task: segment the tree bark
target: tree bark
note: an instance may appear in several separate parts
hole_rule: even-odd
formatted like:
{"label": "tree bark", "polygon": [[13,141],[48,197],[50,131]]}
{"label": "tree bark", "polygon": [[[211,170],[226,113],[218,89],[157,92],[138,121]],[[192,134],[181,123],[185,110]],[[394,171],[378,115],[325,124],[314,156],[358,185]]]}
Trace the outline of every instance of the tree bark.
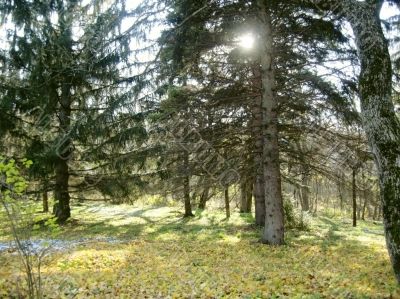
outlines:
{"label": "tree bark", "polygon": [[344,199],[342,189],[342,181],[341,183],[342,178],[341,177],[337,183],[337,188],[340,204],[340,208],[341,212],[343,212],[344,206]]}
{"label": "tree bark", "polygon": [[265,223],[263,233],[260,242],[275,245],[282,245],[284,242],[284,225],[283,202],[281,188],[281,179],[279,157],[278,132],[278,107],[275,95],[275,78],[273,60],[273,35],[271,13],[266,1],[262,0],[258,0],[257,3],[259,11],[260,27],[260,54],[262,87],[263,135],[263,164],[265,199]]}
{"label": "tree bark", "polygon": [[363,199],[364,197],[363,208],[362,206],[361,220],[365,221],[365,216],[368,202],[365,190],[364,189],[363,195],[364,193]]}
{"label": "tree bark", "polygon": [[299,187],[301,209],[306,212],[310,210],[310,203],[309,199],[310,189],[310,167],[309,167],[306,155],[307,151],[307,144],[299,141],[295,143],[298,152],[300,165],[301,177],[301,184]]}
{"label": "tree bark", "polygon": [[369,201],[369,195],[367,189],[367,184],[365,178],[364,169],[362,172],[363,190],[362,195],[364,202],[363,200],[363,204],[361,214],[361,220],[365,221],[365,217],[366,211]]}
{"label": "tree bark", "polygon": [[264,177],[262,171],[262,167],[261,169],[261,173],[256,174],[256,177],[253,190],[254,197],[255,219],[256,224],[260,226],[264,226],[265,224],[265,210],[266,212],[265,203],[265,198],[264,181]]}
{"label": "tree bark", "polygon": [[396,115],[392,98],[392,73],[391,62],[388,47],[388,43],[384,36],[379,15],[383,1],[368,1],[360,2],[356,1],[342,0],[342,11],[352,27],[355,36],[361,68],[359,79],[359,85],[361,104],[361,112],[363,124],[369,143],[373,153],[379,176],[380,187],[385,231],[387,245],[393,268],[398,282],[400,283],[400,122]]}
{"label": "tree bark", "polygon": [[377,220],[378,208],[378,206],[374,206],[374,208],[373,217],[372,217],[374,221]]}
{"label": "tree bark", "polygon": [[205,187],[200,197],[199,205],[199,209],[204,210],[206,207],[206,203],[208,199],[209,193],[209,187]]}
{"label": "tree bark", "polygon": [[247,182],[243,182],[240,186],[241,190],[240,203],[240,213],[250,213],[251,211],[251,192],[250,195],[250,201],[249,198],[249,189],[250,191],[249,185],[251,185]]}
{"label": "tree bark", "polygon": [[226,216],[227,219],[230,218],[230,208],[229,191],[229,187],[226,187],[224,191],[225,206]]}
{"label": "tree bark", "polygon": [[306,171],[308,170],[303,170],[305,171],[302,175],[301,197],[301,201],[302,211],[306,211],[305,212],[310,210],[309,193],[310,193],[309,190],[310,177],[308,172]]}
{"label": "tree bark", "polygon": [[183,156],[184,168],[185,174],[183,180],[184,200],[184,208],[185,210],[184,217],[190,217],[194,216],[192,212],[192,208],[190,194],[190,177],[189,170],[190,172],[189,165],[189,154],[185,151],[184,150]]}
{"label": "tree bark", "polygon": [[262,98],[261,91],[262,93],[261,71],[260,66],[258,63],[253,69],[254,82],[253,84],[257,95],[254,102],[252,106],[253,122],[253,135],[255,140],[254,145],[253,157],[255,168],[255,178],[253,190],[255,209],[255,220],[256,224],[260,226],[264,226],[265,222],[265,194],[264,185],[263,162],[263,135],[262,126],[263,122],[262,120],[263,116],[262,111]]}
{"label": "tree bark", "polygon": [[247,205],[247,196],[246,183],[244,182],[243,181],[240,185],[240,210],[239,208],[240,213],[247,213],[248,208]]}
{"label": "tree bark", "polygon": [[251,213],[252,209],[252,205],[253,191],[253,185],[250,183],[248,183],[247,186],[247,202],[248,212],[246,213]]}
{"label": "tree bark", "polygon": [[315,180],[315,203],[314,210],[313,214],[317,214],[318,210],[318,206],[319,194],[319,183],[317,177]]}
{"label": "tree bark", "polygon": [[60,103],[58,119],[59,119],[59,137],[55,149],[57,157],[55,168],[55,187],[54,191],[55,203],[53,211],[59,223],[64,223],[71,215],[70,206],[69,183],[69,170],[68,161],[72,153],[72,141],[70,137],[71,100],[71,85],[67,82],[63,82],[61,90]]}
{"label": "tree bark", "polygon": [[[55,203],[53,211],[59,223],[63,223],[71,216],[69,186],[69,176],[70,176],[68,163],[73,152],[73,147],[72,140],[70,135],[71,131],[71,123],[72,89],[73,74],[68,70],[63,70],[64,72],[60,77],[62,81],[59,82],[60,86],[59,107],[58,113],[59,129],[57,143],[55,149],[57,158],[55,162],[55,186],[54,191]],[[71,28],[71,19],[69,15],[72,12],[67,9],[60,14],[59,23],[59,27],[60,33],[63,37],[60,48],[66,59],[70,59],[70,55],[72,52],[73,42]]]}
{"label": "tree bark", "polygon": [[357,203],[356,198],[357,200],[356,185],[356,168],[353,168],[352,171],[352,198],[353,216],[352,214],[353,222],[353,227],[356,227],[357,225]]}

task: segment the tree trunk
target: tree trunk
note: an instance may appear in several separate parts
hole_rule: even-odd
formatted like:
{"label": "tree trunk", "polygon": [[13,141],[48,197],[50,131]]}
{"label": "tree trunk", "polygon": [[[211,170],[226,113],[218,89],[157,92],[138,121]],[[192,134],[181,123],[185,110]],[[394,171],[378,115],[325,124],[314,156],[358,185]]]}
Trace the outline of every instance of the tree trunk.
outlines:
{"label": "tree trunk", "polygon": [[260,226],[264,226],[265,224],[265,201],[264,178],[262,173],[256,175],[256,178],[253,191],[254,195],[255,219],[256,224]]}
{"label": "tree trunk", "polygon": [[253,134],[255,141],[254,146],[253,157],[255,168],[255,178],[253,190],[254,197],[255,211],[255,220],[256,224],[260,226],[264,226],[265,222],[265,195],[264,186],[263,163],[263,143],[262,120],[263,116],[262,111],[262,98],[261,94],[262,90],[261,73],[260,65],[259,64],[253,67],[254,79],[254,84],[255,92],[257,95],[254,102],[252,106],[253,122]]}
{"label": "tree trunk", "polygon": [[54,210],[53,210],[58,222],[61,223],[65,222],[71,215],[70,210],[70,198],[68,189],[69,183],[69,173],[68,164],[66,160],[59,159],[55,168],[56,177],[54,195],[56,202],[54,206]]}
{"label": "tree trunk", "polygon": [[260,57],[261,67],[262,89],[263,133],[263,167],[264,179],[265,201],[265,225],[260,242],[275,245],[282,245],[284,242],[284,225],[283,202],[281,188],[281,179],[279,157],[278,132],[278,107],[275,95],[275,80],[273,60],[273,36],[272,25],[270,9],[267,5],[268,2],[262,0],[257,1],[259,11],[260,27]]}
{"label": "tree trunk", "polygon": [[251,213],[252,209],[251,207],[252,207],[253,188],[253,185],[250,183],[248,183],[247,186],[247,202],[248,212],[246,213]]}
{"label": "tree trunk", "polygon": [[313,214],[317,214],[319,195],[319,183],[317,177],[315,180],[315,205]]}
{"label": "tree trunk", "polygon": [[302,174],[302,178],[301,195],[301,203],[302,211],[308,211],[310,210],[309,195],[309,188],[310,177],[308,173],[309,172],[306,172]]}
{"label": "tree trunk", "polygon": [[194,216],[192,212],[192,208],[190,194],[190,177],[189,170],[190,172],[189,165],[189,154],[185,151],[184,150],[183,156],[184,168],[185,174],[183,180],[184,201],[184,206],[185,210],[184,217],[190,217]]}
{"label": "tree trunk", "polygon": [[378,216],[378,205],[376,205],[374,206],[373,219],[374,221],[377,220]]}
{"label": "tree trunk", "polygon": [[365,178],[364,169],[362,172],[363,190],[362,195],[364,202],[363,200],[363,204],[361,214],[361,220],[365,221],[365,215],[367,207],[369,203],[369,197],[367,189],[367,184]]}
{"label": "tree trunk", "polygon": [[361,220],[365,221],[365,215],[368,202],[367,198],[365,193],[366,193],[364,190],[363,195],[364,193],[363,199],[364,197],[364,201],[362,209]]}
{"label": "tree trunk", "polygon": [[230,217],[230,208],[229,191],[229,187],[226,187],[224,191],[225,207],[226,214],[226,218],[229,219]]}
{"label": "tree trunk", "polygon": [[199,205],[199,209],[204,210],[206,207],[206,203],[208,199],[209,193],[209,187],[205,187],[200,197]]}
{"label": "tree trunk", "polygon": [[304,143],[298,141],[295,144],[298,152],[300,165],[301,177],[301,184],[299,187],[300,199],[301,209],[306,212],[310,210],[310,203],[309,199],[310,189],[310,167],[309,167],[306,155],[307,149],[307,145]]}
{"label": "tree trunk", "polygon": [[357,203],[356,198],[357,200],[356,185],[356,168],[353,168],[352,171],[352,195],[353,213],[353,227],[356,227],[357,225]]}
{"label": "tree trunk", "polygon": [[251,192],[250,195],[250,201],[249,198],[249,184],[246,182],[245,182],[241,184],[240,189],[241,187],[240,213],[250,213],[251,211]]}
{"label": "tree trunk", "polygon": [[339,182],[337,182],[337,187],[338,193],[340,204],[340,208],[341,212],[343,212],[344,206],[344,199],[342,191],[342,184],[339,180]]}
{"label": "tree trunk", "polygon": [[55,187],[54,191],[55,203],[53,211],[59,223],[64,223],[71,215],[70,206],[69,183],[69,171],[68,160],[70,159],[72,152],[72,142],[70,136],[71,100],[71,88],[70,84],[65,82],[62,86],[58,119],[59,119],[59,138],[55,149],[57,157],[55,168]]}
{"label": "tree trunk", "polygon": [[247,196],[246,183],[244,182],[243,181],[240,185],[240,210],[239,208],[240,213],[247,213],[248,208],[247,205]]}
{"label": "tree trunk", "polygon": [[395,113],[394,105],[392,101],[392,75],[391,62],[388,47],[388,43],[384,36],[379,15],[383,1],[367,1],[363,2],[344,0],[341,1],[346,18],[350,22],[355,36],[361,68],[359,79],[359,85],[361,104],[361,112],[364,128],[373,153],[379,176],[384,223],[387,245],[393,268],[398,282],[400,283],[400,165],[400,123]]}
{"label": "tree trunk", "polygon": [[299,207],[299,200],[300,200],[297,195],[298,194],[297,187],[298,186],[293,186],[293,197],[296,209],[297,208]]}
{"label": "tree trunk", "polygon": [[[55,203],[53,211],[59,223],[63,223],[71,216],[69,188],[69,175],[70,177],[68,161],[69,161],[73,152],[73,146],[71,138],[71,108],[73,100],[72,97],[72,83],[74,79],[74,74],[69,71],[64,70],[61,76],[62,81],[60,81],[60,95],[58,98],[58,114],[57,116],[59,124],[58,137],[55,149],[55,153],[57,157],[55,160],[55,186],[54,191]],[[61,44],[62,51],[64,51],[66,56],[71,55],[73,45],[72,32],[70,31],[71,25],[70,11],[66,10],[60,14],[59,21],[59,25],[60,34],[63,38]]]}

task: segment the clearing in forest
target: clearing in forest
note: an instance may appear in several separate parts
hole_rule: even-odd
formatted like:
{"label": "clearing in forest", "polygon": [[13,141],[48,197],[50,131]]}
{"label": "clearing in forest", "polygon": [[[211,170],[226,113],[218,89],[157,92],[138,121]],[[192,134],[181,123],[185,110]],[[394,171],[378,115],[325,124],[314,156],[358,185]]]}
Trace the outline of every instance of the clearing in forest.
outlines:
{"label": "clearing in forest", "polygon": [[[71,219],[63,228],[62,242],[46,261],[43,270],[43,281],[46,298],[345,298],[396,298],[400,293],[393,276],[385,244],[382,225],[363,221],[354,229],[349,222],[339,218],[318,217],[311,220],[310,231],[287,231],[287,245],[280,247],[265,246],[255,243],[259,235],[258,229],[249,224],[252,216],[235,213],[227,221],[222,212],[197,212],[194,218],[184,219],[175,207],[136,207],[95,202],[87,202],[73,207],[73,213],[78,220]],[[7,298],[17,292],[15,281],[19,275],[17,258],[12,249],[0,251],[0,298]],[[8,238],[3,230],[0,237],[1,244],[5,244]]]}

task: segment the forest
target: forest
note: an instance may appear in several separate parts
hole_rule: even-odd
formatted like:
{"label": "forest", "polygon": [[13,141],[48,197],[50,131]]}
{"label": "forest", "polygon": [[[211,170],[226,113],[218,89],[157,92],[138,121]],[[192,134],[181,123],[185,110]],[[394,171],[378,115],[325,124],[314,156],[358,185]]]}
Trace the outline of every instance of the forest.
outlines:
{"label": "forest", "polygon": [[0,0],[0,298],[400,298],[400,0]]}

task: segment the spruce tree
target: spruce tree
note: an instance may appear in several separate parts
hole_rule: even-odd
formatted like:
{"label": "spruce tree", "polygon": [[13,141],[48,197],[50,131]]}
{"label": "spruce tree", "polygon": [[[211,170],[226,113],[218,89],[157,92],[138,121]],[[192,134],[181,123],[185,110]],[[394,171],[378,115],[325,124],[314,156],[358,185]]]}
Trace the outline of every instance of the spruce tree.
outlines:
{"label": "spruce tree", "polygon": [[[7,46],[4,50],[3,86],[2,103],[12,103],[11,107],[15,111],[7,110],[5,115],[15,113],[17,120],[13,124],[27,128],[27,136],[20,136],[27,144],[27,153],[36,153],[31,157],[36,164],[44,161],[52,169],[42,173],[51,177],[55,201],[54,212],[59,222],[65,222],[70,216],[70,190],[74,187],[80,190],[86,186],[92,187],[100,181],[102,172],[98,170],[94,180],[92,169],[102,169],[104,165],[110,164],[112,159],[128,139],[135,143],[135,137],[143,138],[142,119],[134,117],[139,111],[132,108],[136,93],[135,84],[138,80],[134,73],[134,61],[131,56],[130,42],[137,27],[132,26],[127,29],[122,27],[122,20],[129,16],[123,1],[116,1],[110,4],[105,1],[95,1],[85,4],[79,1],[48,0],[50,1],[8,1],[3,5],[2,12],[4,20],[10,27]],[[43,157],[39,158],[36,150],[41,147]]]}
{"label": "spruce tree", "polygon": [[[233,115],[228,112],[235,104],[246,112],[237,118],[242,122],[242,126],[230,126],[243,138],[243,125],[248,124],[247,136],[251,136],[252,142],[247,143],[250,147],[241,151],[251,152],[251,158],[247,161],[242,159],[243,164],[252,163],[251,167],[240,168],[253,170],[240,173],[256,182],[254,188],[256,207],[256,219],[259,224],[264,224],[264,205],[266,190],[260,164],[262,160],[263,145],[272,143],[263,141],[262,126],[263,119],[261,111],[262,87],[262,74],[259,57],[266,57],[258,52],[261,48],[251,51],[244,51],[235,45],[235,40],[240,36],[240,32],[253,31],[257,38],[265,33],[254,28],[260,28],[255,21],[260,11],[256,5],[248,5],[243,2],[232,3],[179,1],[181,2],[172,2],[173,9],[168,18],[172,28],[164,32],[160,42],[164,50],[162,53],[164,72],[174,78],[178,78],[183,74],[196,82],[198,94],[204,93],[210,104],[213,97],[225,111],[225,115]],[[289,136],[281,129],[289,128],[284,123],[290,118],[298,118],[305,113],[318,114],[318,100],[313,101],[313,97],[326,99],[326,105],[340,114],[351,109],[348,99],[340,95],[335,86],[327,83],[310,70],[306,59],[312,59],[321,63],[328,54],[327,47],[316,46],[314,39],[323,44],[337,45],[346,41],[345,37],[330,22],[320,21],[307,14],[297,14],[298,3],[277,3],[272,6],[273,27],[274,41],[273,39],[275,72],[276,95],[279,105],[279,114],[283,116],[279,127],[281,136]],[[312,93],[302,87],[306,84],[317,91]],[[319,33],[311,29],[315,27],[321,29]],[[175,84],[180,81],[169,80]],[[291,43],[294,39],[298,44]],[[259,47],[264,45],[259,42]]]}

